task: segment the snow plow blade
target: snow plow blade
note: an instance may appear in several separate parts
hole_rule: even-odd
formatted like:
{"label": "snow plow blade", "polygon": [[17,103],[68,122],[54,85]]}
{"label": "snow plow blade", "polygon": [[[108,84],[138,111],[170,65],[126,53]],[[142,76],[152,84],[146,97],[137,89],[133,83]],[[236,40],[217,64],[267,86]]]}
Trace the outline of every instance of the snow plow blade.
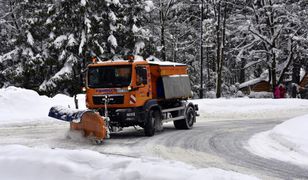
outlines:
{"label": "snow plow blade", "polygon": [[57,119],[64,121],[70,122],[70,129],[73,130],[78,130],[83,132],[85,137],[93,137],[97,144],[100,144],[107,136],[107,128],[104,119],[100,115],[95,112],[87,110],[82,111],[74,110],[66,108],[59,106],[55,106],[50,109],[48,116]]}

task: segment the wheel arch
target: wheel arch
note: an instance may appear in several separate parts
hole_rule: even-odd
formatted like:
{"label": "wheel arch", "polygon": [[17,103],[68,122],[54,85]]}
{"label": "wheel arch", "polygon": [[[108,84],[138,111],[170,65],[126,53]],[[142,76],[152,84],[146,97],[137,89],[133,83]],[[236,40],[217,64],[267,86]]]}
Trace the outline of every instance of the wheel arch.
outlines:
{"label": "wheel arch", "polygon": [[161,108],[157,101],[158,100],[150,100],[146,102],[144,106],[144,109],[148,117],[148,113],[151,111],[149,110],[156,110],[158,111],[160,115],[162,115],[161,112]]}

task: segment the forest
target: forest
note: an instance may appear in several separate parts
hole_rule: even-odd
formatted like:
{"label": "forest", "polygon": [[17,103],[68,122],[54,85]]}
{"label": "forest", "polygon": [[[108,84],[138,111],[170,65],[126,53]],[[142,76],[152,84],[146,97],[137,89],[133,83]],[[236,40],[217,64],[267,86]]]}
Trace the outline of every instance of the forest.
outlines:
{"label": "forest", "polygon": [[272,91],[278,84],[283,84],[289,88],[297,87],[308,69],[308,0],[303,0],[0,0],[0,87],[16,86],[34,90],[49,97],[59,93],[71,95],[81,92],[82,78],[87,65],[94,56],[102,60],[119,59],[126,55],[138,55],[146,58],[154,56],[162,61],[180,62],[189,65],[189,70],[194,98],[225,97],[233,97],[238,96],[240,84],[261,77],[269,82]]}

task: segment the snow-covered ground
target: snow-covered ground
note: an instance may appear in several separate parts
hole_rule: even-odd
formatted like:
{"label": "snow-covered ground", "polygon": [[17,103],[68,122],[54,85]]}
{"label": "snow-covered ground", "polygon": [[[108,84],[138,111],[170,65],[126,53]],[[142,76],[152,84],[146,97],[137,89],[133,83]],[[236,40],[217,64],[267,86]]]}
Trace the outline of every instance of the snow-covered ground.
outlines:
{"label": "snow-covered ground", "polygon": [[[199,169],[183,163],[147,157],[137,158],[101,154],[93,151],[81,149],[77,150],[54,149],[49,147],[29,147],[13,144],[0,147],[0,169],[1,179],[43,179],[76,179],[255,179],[253,177],[233,172],[213,168]],[[194,103],[199,104],[199,114],[201,115],[198,121],[222,120],[237,120],[269,118],[286,118],[291,117],[297,114],[308,114],[308,101],[297,99],[255,99],[242,98],[238,99],[214,99],[194,100]],[[63,95],[58,95],[53,98],[49,98],[45,96],[39,96],[36,92],[24,89],[14,87],[10,87],[5,89],[0,89],[0,126],[9,126],[10,124],[37,123],[49,123],[55,121],[47,116],[50,107],[56,105],[60,105],[73,108],[75,106],[73,98]],[[308,123],[304,121],[308,116],[303,116],[286,122],[276,127],[271,131],[259,134],[255,136],[251,139],[249,149],[255,153],[268,158],[275,158],[303,164],[308,163],[308,149],[307,140],[308,134],[306,130]],[[80,108],[85,108],[83,95],[78,96]]]}
{"label": "snow-covered ground", "polygon": [[152,180],[156,179],[179,180],[222,179],[257,179],[252,177],[233,172],[225,171],[213,168],[201,169],[197,169],[191,166],[179,162],[156,159],[134,158],[100,154],[100,153],[88,150],[70,150],[60,149],[38,148],[32,148],[16,145],[6,146],[0,148],[0,169],[1,179],[14,179],[31,180],[36,179],[53,180],[57,179],[70,180],[82,180],[86,179],[90,180],[94,179],[111,180],[132,180],[141,179]]}
{"label": "snow-covered ground", "polygon": [[276,126],[276,127],[271,130],[254,135],[250,140],[247,149],[256,154],[263,157],[267,158],[271,158],[296,164],[308,167],[308,115],[304,115],[299,117],[294,118]]}
{"label": "snow-covered ground", "polygon": [[[211,120],[232,120],[267,119],[274,119],[295,117],[278,125],[271,130],[257,134],[249,140],[249,144],[246,148],[253,153],[266,158],[270,158],[288,162],[308,167],[308,100],[296,99],[257,99],[239,98],[237,99],[217,99],[195,100],[195,103],[199,104],[200,110],[199,112],[201,116],[200,120],[210,121]],[[302,114],[303,116],[296,117],[294,116]]]}
{"label": "snow-covered ground", "polygon": [[202,121],[219,120],[249,120],[266,119],[270,119],[289,118],[294,117],[300,114],[301,115],[308,114],[308,100],[296,99],[252,99],[245,97],[247,98],[225,99],[212,99],[194,100],[194,103],[198,104],[200,108],[199,113],[201,118],[197,119]]}

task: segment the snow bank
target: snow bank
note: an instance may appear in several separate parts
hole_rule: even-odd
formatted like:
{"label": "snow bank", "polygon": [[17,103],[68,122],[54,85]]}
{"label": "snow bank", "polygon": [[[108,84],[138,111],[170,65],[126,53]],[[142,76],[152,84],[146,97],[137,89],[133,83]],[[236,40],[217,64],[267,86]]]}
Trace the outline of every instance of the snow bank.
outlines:
{"label": "snow bank", "polygon": [[[220,98],[222,99],[213,99],[191,100],[195,103],[199,105],[199,112],[200,116],[197,121],[221,120],[228,119],[242,120],[249,119],[276,118],[286,118],[293,117],[299,114],[306,114],[308,111],[308,100],[296,99],[251,99],[247,98],[227,99]],[[45,96],[40,96],[37,92],[20,88],[13,87],[9,87],[4,89],[0,89],[0,124],[7,123],[12,123],[30,121],[45,120],[48,114],[50,107],[58,105],[74,108],[75,106],[73,98],[68,96],[59,94],[52,98],[49,98]],[[79,95],[78,98],[79,103],[79,108],[85,109],[85,99],[84,95]]]}
{"label": "snow bank", "polygon": [[249,140],[249,147],[247,147],[251,152],[266,158],[271,158],[280,160],[290,162],[295,164],[308,166],[308,115],[297,117],[287,121],[277,126],[271,130],[257,134]]}
{"label": "snow bank", "polygon": [[251,99],[247,98],[225,99],[221,98],[219,99],[211,99],[193,100],[193,102],[199,105],[199,110],[200,118],[197,119],[197,121],[222,120],[230,119],[231,120],[261,119],[268,118],[266,119],[276,118],[274,119],[285,118],[289,118],[308,113],[308,100],[298,99]]}
{"label": "snow bank", "polygon": [[273,93],[271,92],[257,92],[251,91],[248,97],[251,98],[259,98],[257,99],[264,98],[274,98]]}
{"label": "snow bank", "polygon": [[44,121],[52,119],[47,117],[49,110],[52,106],[59,105],[72,108],[75,107],[74,103],[73,98],[65,95],[59,94],[52,98],[48,98],[47,96],[40,96],[37,92],[30,90],[14,87],[9,87],[7,88],[0,89],[0,124],[16,123],[36,121]]}
{"label": "snow bank", "polygon": [[88,150],[68,150],[60,149],[38,148],[33,148],[17,145],[11,145],[9,146],[2,146],[0,150],[0,173],[2,179],[27,180],[43,179],[48,180],[60,179],[71,180],[98,179],[111,180],[124,180],[147,179],[182,180],[219,179],[256,179],[256,178],[229,171],[225,171],[213,168],[203,169],[197,169],[191,166],[178,162],[156,159],[134,158],[118,156],[106,155]]}

